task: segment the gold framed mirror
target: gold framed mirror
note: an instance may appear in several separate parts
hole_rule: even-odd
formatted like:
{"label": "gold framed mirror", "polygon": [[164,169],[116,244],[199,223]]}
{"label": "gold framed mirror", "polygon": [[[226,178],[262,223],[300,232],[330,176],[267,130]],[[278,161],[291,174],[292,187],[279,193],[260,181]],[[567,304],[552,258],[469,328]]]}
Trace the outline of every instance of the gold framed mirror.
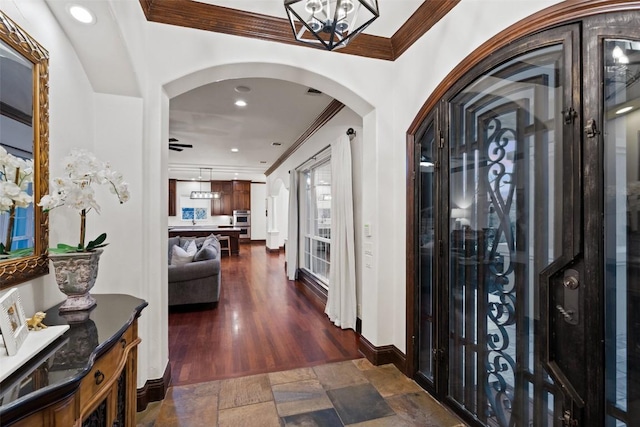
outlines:
{"label": "gold framed mirror", "polygon": [[35,40],[0,10],[0,129],[0,226],[0,290],[48,273],[48,217],[37,204],[41,197],[48,192],[48,146],[48,52]]}

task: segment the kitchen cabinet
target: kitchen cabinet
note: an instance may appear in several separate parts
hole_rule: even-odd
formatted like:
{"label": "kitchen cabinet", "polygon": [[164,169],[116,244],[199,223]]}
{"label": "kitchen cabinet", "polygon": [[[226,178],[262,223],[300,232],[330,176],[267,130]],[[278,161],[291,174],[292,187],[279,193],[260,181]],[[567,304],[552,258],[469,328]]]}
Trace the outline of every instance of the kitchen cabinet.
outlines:
{"label": "kitchen cabinet", "polygon": [[233,180],[233,210],[251,210],[251,181],[245,181]]}
{"label": "kitchen cabinet", "polygon": [[86,312],[59,313],[59,304],[46,311],[46,323],[51,326],[68,324],[70,328],[42,354],[37,355],[22,368],[0,383],[0,417],[2,426],[48,426],[52,427],[111,426],[134,427],[136,422],[137,378],[137,346],[141,341],[138,335],[137,320],[147,303],[143,300],[123,294],[96,294],[97,306]]}
{"label": "kitchen cabinet", "polygon": [[169,179],[169,183],[168,206],[168,216],[176,216],[176,210],[177,202],[176,195],[177,179]]}
{"label": "kitchen cabinet", "polygon": [[233,200],[233,187],[231,181],[211,181],[211,191],[220,193],[220,198],[211,200],[211,215],[232,215],[233,208],[232,204]]}

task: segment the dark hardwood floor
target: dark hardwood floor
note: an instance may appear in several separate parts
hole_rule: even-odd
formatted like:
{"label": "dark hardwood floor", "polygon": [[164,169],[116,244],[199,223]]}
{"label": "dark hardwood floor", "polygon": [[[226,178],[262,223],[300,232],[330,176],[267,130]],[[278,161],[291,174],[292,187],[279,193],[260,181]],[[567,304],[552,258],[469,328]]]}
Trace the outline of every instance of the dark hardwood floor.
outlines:
{"label": "dark hardwood floor", "polygon": [[264,244],[242,244],[239,256],[223,256],[221,262],[222,280],[220,301],[214,306],[179,307],[169,310],[169,355],[172,371],[172,385],[180,385],[291,369],[359,358],[363,356],[357,351],[357,338],[354,330],[343,330],[330,323],[321,306],[315,301],[306,297],[299,283],[287,280],[284,269],[284,255],[280,253],[267,253]]}

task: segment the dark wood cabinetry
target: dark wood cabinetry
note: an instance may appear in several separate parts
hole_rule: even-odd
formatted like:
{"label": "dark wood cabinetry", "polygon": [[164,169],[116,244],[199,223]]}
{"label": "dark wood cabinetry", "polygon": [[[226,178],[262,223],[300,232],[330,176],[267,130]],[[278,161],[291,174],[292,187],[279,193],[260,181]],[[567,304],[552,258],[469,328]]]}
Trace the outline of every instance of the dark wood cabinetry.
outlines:
{"label": "dark wood cabinetry", "polygon": [[76,311],[72,315],[58,312],[59,304],[46,311],[47,325],[70,325],[69,329],[41,355],[37,355],[20,369],[0,383],[4,395],[0,400],[0,425],[5,426],[23,427],[42,426],[56,427],[81,426],[111,426],[132,427],[136,426],[137,372],[137,347],[141,340],[138,335],[137,319],[147,304],[144,300],[121,294],[96,294],[97,305],[86,313],[86,317],[79,319]]}
{"label": "dark wood cabinetry", "polygon": [[168,203],[168,216],[176,216],[176,208],[177,202],[176,197],[176,193],[177,179],[169,179]]}
{"label": "dark wood cabinetry", "polygon": [[231,181],[211,181],[211,191],[220,193],[220,198],[212,199],[211,204],[211,215],[231,215],[234,208],[232,207],[233,197],[233,187]]}
{"label": "dark wood cabinetry", "polygon": [[[210,181],[211,191],[219,193],[220,197],[211,200],[211,210],[210,214],[213,216],[226,215],[231,216],[234,210],[251,210],[251,181]],[[177,179],[169,179],[168,212],[168,216],[176,216],[178,212]]]}
{"label": "dark wood cabinetry", "polygon": [[251,210],[251,181],[237,181],[233,181],[233,210]]}

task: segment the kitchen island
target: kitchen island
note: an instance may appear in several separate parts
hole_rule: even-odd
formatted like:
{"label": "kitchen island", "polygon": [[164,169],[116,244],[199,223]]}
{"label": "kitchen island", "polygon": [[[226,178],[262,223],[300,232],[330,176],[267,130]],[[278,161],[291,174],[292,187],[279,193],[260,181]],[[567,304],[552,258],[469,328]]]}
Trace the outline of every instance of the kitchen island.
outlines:
{"label": "kitchen island", "polygon": [[168,232],[168,237],[174,237],[178,236],[183,237],[205,237],[211,234],[217,235],[228,236],[230,239],[231,255],[239,255],[239,237],[242,229],[225,226],[175,226],[173,227],[169,227]]}

